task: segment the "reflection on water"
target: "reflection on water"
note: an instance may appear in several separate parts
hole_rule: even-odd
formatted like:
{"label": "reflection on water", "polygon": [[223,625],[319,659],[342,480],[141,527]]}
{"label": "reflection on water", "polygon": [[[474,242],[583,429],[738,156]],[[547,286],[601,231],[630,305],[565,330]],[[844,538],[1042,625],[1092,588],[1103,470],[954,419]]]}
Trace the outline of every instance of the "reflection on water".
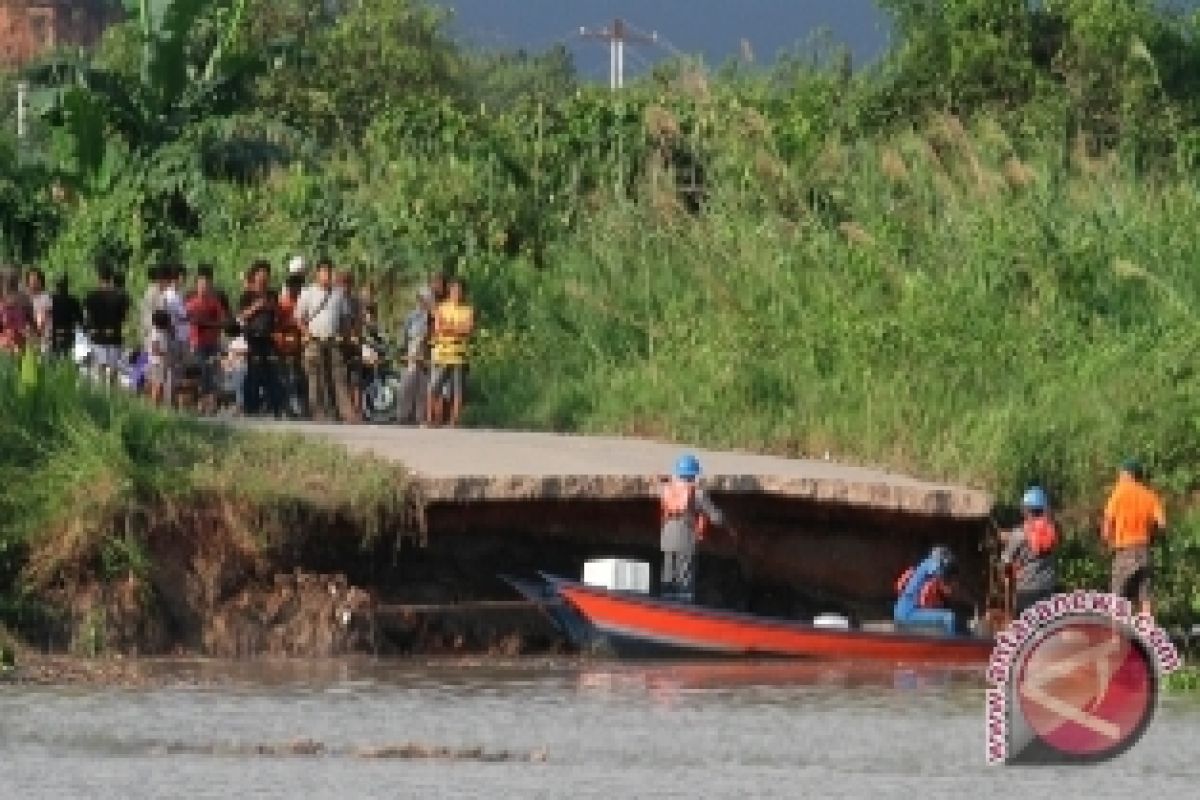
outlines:
{"label": "reflection on water", "polygon": [[1167,701],[1144,741],[1120,761],[1094,768],[1022,770],[986,767],[983,760],[982,677],[978,670],[920,670],[805,663],[591,663],[567,661],[402,661],[293,662],[146,661],[136,667],[143,685],[132,688],[0,686],[0,797],[573,797],[895,797],[1028,797],[1120,796],[1193,797],[1200,766],[1200,707],[1190,702]]}

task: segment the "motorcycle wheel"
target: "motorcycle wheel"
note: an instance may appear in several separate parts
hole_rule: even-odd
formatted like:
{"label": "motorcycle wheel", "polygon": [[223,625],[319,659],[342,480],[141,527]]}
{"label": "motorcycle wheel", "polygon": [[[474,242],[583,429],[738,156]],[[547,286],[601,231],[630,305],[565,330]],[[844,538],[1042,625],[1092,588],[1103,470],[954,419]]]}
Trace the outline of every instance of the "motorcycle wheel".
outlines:
{"label": "motorcycle wheel", "polygon": [[396,420],[400,395],[399,381],[391,377],[382,379],[378,378],[371,380],[362,393],[363,416],[366,421],[374,423],[392,422]]}

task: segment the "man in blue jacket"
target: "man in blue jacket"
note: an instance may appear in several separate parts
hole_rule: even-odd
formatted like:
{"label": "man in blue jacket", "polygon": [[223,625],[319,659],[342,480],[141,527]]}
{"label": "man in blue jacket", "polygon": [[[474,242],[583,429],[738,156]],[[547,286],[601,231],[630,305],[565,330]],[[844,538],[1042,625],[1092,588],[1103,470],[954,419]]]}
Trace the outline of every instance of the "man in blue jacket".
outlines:
{"label": "man in blue jacket", "polygon": [[944,605],[950,590],[946,581],[952,569],[953,556],[945,546],[936,546],[921,563],[905,572],[897,583],[898,598],[894,608],[894,620],[898,628],[909,626],[942,626],[948,635],[955,635],[957,627],[955,613]]}

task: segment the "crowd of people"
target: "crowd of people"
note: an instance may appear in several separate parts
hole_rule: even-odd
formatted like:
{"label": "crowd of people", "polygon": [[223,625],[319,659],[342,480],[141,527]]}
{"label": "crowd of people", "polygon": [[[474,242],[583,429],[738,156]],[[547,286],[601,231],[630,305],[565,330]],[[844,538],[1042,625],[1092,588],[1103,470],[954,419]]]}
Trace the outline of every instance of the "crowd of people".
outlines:
{"label": "crowd of people", "polygon": [[[394,337],[385,335],[372,289],[356,290],[353,274],[321,258],[310,271],[302,256],[289,260],[281,287],[272,286],[272,264],[256,260],[247,271],[236,303],[215,283],[213,267],[201,264],[192,272],[180,264],[161,264],[150,268],[145,293],[136,304],[125,288],[124,275],[102,263],[96,270],[96,285],[78,300],[66,275],[57,277],[51,293],[42,269],[0,268],[0,353],[16,355],[32,350],[47,358],[71,359],[102,386],[122,386],[145,395],[155,405],[209,412],[347,422],[391,420],[406,424],[459,425],[465,398],[470,344],[476,321],[463,279],[437,274],[417,290],[414,304]],[[391,355],[403,366],[392,374]]]}

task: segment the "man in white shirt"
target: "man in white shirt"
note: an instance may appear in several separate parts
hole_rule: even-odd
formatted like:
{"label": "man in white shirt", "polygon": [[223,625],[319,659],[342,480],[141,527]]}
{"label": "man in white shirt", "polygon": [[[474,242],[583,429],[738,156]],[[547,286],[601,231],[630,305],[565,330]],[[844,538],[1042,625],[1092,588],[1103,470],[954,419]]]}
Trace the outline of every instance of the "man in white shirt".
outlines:
{"label": "man in white shirt", "polygon": [[295,317],[304,338],[303,361],[308,380],[309,406],[314,419],[321,421],[334,419],[334,408],[345,409],[350,408],[350,397],[344,353],[339,339],[348,323],[350,315],[347,298],[333,287],[332,263],[323,259],[316,266],[316,281],[303,289],[296,304]]}

